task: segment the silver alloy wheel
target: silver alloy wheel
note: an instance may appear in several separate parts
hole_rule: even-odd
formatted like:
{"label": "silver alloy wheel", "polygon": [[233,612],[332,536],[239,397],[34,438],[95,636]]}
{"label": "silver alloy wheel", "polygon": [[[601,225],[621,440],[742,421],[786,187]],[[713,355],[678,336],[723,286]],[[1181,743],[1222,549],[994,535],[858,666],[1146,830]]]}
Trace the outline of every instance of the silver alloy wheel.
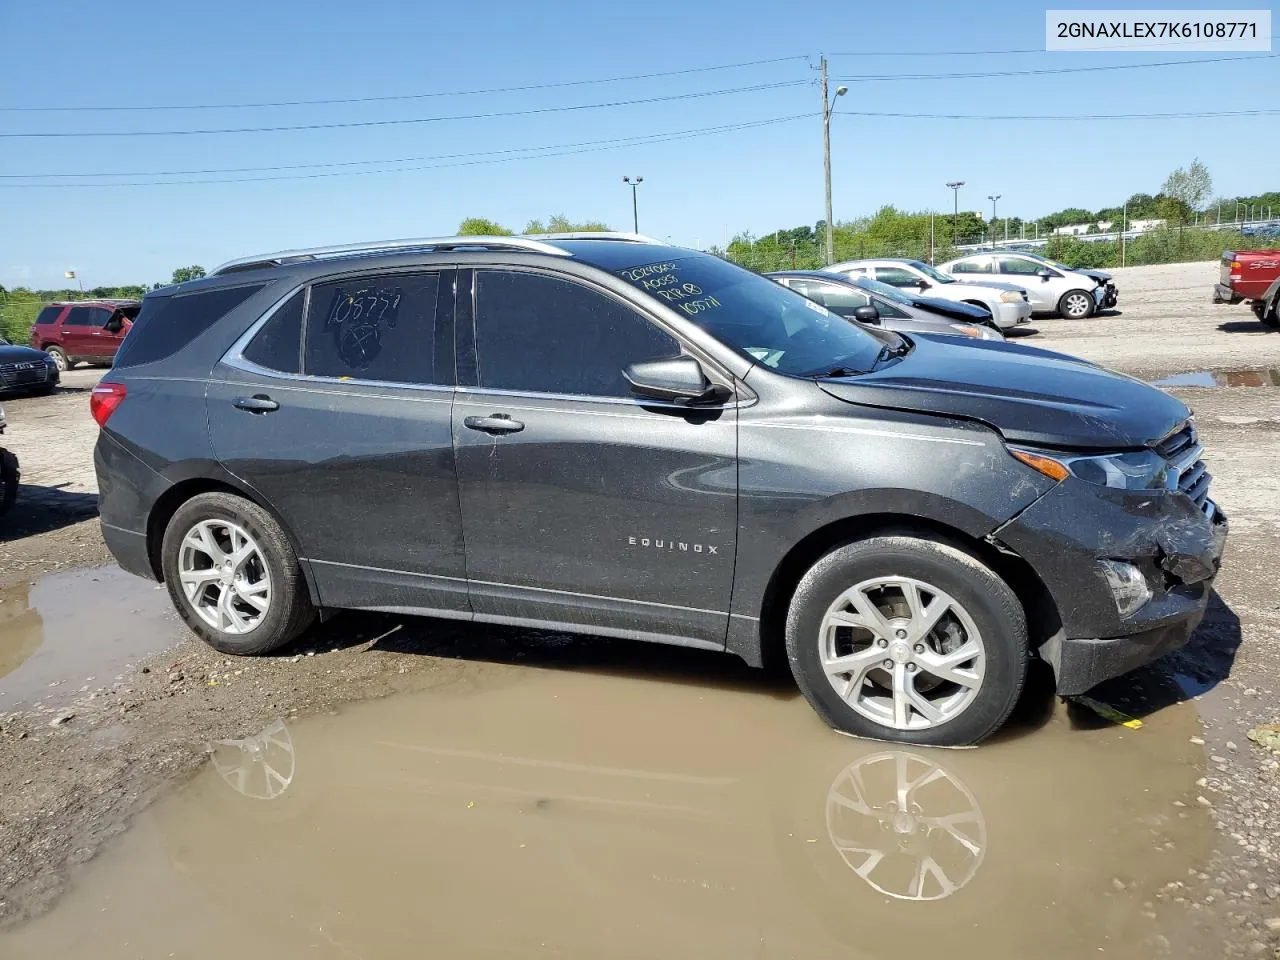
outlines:
{"label": "silver alloy wheel", "polygon": [[197,614],[214,629],[227,634],[243,634],[251,631],[259,624],[270,608],[271,594],[270,574],[261,549],[242,527],[229,520],[211,519],[199,522],[188,531],[181,543],[178,568],[184,594]]}
{"label": "silver alloy wheel", "polygon": [[985,856],[988,841],[985,820],[976,799],[961,779],[925,756],[894,750],[865,757],[843,769],[830,786],[826,804],[826,823],[830,841],[847,866],[881,894],[901,900],[929,901],[948,898],[973,879]]}
{"label": "silver alloy wheel", "polygon": [[848,589],[830,606],[823,619],[818,640],[820,662],[833,689],[858,714],[878,724],[897,730],[924,730],[952,720],[972,704],[981,689],[985,671],[985,647],[980,633],[968,611],[955,599],[931,584],[905,577],[889,576],[867,580]]}
{"label": "silver alloy wheel", "polygon": [[1075,293],[1067,296],[1064,311],[1067,317],[1073,319],[1079,319],[1088,315],[1090,308],[1090,300],[1088,296],[1082,293]]}
{"label": "silver alloy wheel", "polygon": [[68,368],[69,364],[68,360],[64,353],[60,351],[51,351],[46,354],[50,356],[59,372],[66,372]]}

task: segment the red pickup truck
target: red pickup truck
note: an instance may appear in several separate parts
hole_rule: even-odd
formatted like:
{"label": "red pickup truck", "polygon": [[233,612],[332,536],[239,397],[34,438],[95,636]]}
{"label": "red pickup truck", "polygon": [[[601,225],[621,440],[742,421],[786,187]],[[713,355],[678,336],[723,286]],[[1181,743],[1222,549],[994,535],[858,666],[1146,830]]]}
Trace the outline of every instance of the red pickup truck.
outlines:
{"label": "red pickup truck", "polygon": [[1248,302],[1260,321],[1269,327],[1280,328],[1280,250],[1224,251],[1222,256],[1219,281],[1214,288],[1213,302],[1234,304],[1243,300]]}

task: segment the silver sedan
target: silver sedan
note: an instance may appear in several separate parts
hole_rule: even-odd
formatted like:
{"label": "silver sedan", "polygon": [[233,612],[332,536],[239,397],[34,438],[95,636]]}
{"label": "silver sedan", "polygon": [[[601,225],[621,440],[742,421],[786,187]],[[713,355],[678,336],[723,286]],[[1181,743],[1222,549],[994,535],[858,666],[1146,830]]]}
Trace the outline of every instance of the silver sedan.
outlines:
{"label": "silver sedan", "polygon": [[1051,265],[1039,258],[1016,252],[986,252],[962,257],[941,265],[937,269],[960,280],[980,282],[987,278],[1016,282],[1027,291],[1034,313],[1057,315],[1070,319],[1086,319],[1103,308],[1107,293],[1105,284],[1086,274],[1058,264]]}

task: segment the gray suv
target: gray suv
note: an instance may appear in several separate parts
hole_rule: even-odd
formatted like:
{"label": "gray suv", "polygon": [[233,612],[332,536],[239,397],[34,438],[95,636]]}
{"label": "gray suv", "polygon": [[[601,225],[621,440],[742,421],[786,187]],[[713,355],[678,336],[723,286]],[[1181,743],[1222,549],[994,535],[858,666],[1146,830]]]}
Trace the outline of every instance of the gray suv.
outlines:
{"label": "gray suv", "polygon": [[1060,693],[1076,694],[1182,644],[1203,615],[1226,535],[1186,406],[1168,394],[1083,361],[1028,347],[960,338],[916,338],[852,324],[782,286],[718,258],[631,235],[541,238],[464,237],[296,251],[230,262],[206,278],[150,294],[112,369],[92,394],[103,537],[124,569],[165,582],[178,611],[196,633],[225,653],[262,654],[293,640],[334,609],[349,608],[566,630],[728,651],[756,665],[785,657],[803,694],[829,725],[854,734],[931,744],[973,744],[997,730],[1017,701],[1031,657],[1052,664]]}

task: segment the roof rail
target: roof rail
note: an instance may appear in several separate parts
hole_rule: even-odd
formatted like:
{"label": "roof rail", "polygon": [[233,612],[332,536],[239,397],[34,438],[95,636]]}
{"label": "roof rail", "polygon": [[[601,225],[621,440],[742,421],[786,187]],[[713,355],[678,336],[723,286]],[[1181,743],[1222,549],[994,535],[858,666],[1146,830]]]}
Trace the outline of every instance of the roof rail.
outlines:
{"label": "roof rail", "polygon": [[573,232],[529,234],[525,235],[528,239],[549,241],[555,240],[598,239],[653,244],[661,244],[665,242],[652,237],[638,233],[601,231],[597,232],[583,231]]}
{"label": "roof rail", "polygon": [[572,256],[568,252],[534,238],[514,236],[457,236],[441,238],[407,239],[358,243],[281,251],[276,253],[240,258],[223,263],[211,272],[210,276],[264,267],[277,266],[290,263],[363,255],[424,250],[446,250],[470,247],[521,250],[558,256]]}

